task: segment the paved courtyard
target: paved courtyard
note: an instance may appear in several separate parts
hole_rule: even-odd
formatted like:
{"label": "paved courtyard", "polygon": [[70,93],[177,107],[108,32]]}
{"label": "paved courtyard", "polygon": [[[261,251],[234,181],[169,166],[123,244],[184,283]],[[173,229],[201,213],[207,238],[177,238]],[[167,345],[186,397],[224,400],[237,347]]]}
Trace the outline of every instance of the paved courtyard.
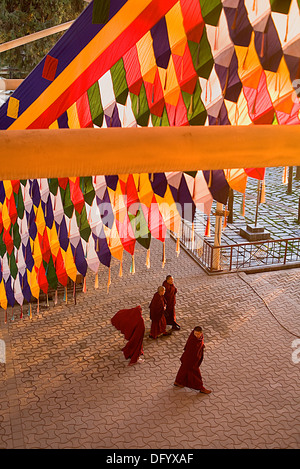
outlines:
{"label": "paved courtyard", "polygon": [[[136,274],[130,274],[130,258],[126,259],[121,279],[117,262],[113,264],[110,289],[107,294],[107,269],[103,268],[99,277],[99,288],[95,291],[93,274],[89,274],[86,293],[79,293],[75,305],[70,291],[67,304],[61,294],[56,306],[51,299],[49,307],[43,303],[38,314],[34,306],[32,320],[25,314],[21,320],[18,311],[8,311],[8,322],[4,324],[4,312],[0,311],[0,338],[6,347],[6,363],[0,363],[0,449],[22,448],[73,449],[77,448],[120,449],[202,449],[277,448],[300,449],[300,397],[299,393],[300,357],[300,269],[246,275],[245,273],[209,276],[182,250],[177,258],[173,239],[166,242],[167,261],[163,270],[161,264],[162,245],[154,240],[151,246],[151,269],[145,268],[146,252],[139,246],[136,250]],[[156,341],[149,338],[150,321],[148,305],[157,287],[170,272],[178,288],[177,317],[182,329]],[[205,386],[213,391],[209,396],[189,389],[173,387],[173,382],[180,364],[179,359],[190,331],[198,324],[202,325],[205,334],[206,354],[201,368]],[[144,343],[145,362],[129,367],[121,351],[124,341],[123,336],[111,326],[110,318],[120,309],[138,305],[142,305],[146,328]]]}
{"label": "paved courtyard", "polygon": [[[296,167],[293,168],[293,173],[292,194],[287,194],[288,185],[283,183],[283,167],[266,168],[265,175],[265,202],[260,204],[258,210],[257,224],[261,226],[270,233],[272,239],[282,239],[294,237],[300,237],[300,224],[297,223],[299,207],[300,187],[300,180],[296,180]],[[227,223],[226,228],[222,234],[222,244],[244,243],[248,241],[240,235],[240,228],[245,229],[247,224],[254,225],[257,203],[257,180],[253,178],[248,177],[245,198],[245,216],[241,215],[242,201],[242,194],[234,191],[234,214],[232,223]],[[204,234],[205,230],[206,218],[198,211],[195,223],[195,228],[200,234]],[[214,217],[211,217],[211,239],[213,243],[214,227]],[[213,202],[213,210],[216,206],[216,202]]]}

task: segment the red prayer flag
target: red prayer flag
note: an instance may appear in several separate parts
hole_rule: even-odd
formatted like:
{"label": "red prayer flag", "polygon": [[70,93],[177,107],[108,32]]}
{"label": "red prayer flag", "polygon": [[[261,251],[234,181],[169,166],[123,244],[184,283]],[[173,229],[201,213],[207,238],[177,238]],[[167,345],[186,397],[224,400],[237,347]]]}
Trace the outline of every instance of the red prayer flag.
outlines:
{"label": "red prayer flag", "polygon": [[58,59],[55,58],[49,55],[47,55],[45,61],[42,74],[42,77],[50,81],[53,81],[55,78],[58,62]]}

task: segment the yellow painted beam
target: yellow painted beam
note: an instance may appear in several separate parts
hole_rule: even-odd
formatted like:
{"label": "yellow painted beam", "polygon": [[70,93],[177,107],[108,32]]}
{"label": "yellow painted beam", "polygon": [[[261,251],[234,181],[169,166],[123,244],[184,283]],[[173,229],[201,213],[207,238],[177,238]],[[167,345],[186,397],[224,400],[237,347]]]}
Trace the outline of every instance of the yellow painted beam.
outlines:
{"label": "yellow painted beam", "polygon": [[238,168],[254,168],[284,166],[300,166],[300,126],[268,126],[215,126],[136,128],[74,129],[21,130],[0,131],[0,179],[17,179],[85,176],[174,171],[183,171]]}

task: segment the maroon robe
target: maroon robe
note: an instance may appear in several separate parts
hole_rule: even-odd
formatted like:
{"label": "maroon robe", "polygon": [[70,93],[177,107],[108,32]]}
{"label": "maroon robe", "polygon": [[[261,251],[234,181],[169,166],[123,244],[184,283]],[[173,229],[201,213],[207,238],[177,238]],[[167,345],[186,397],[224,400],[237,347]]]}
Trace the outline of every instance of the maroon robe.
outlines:
{"label": "maroon robe", "polygon": [[192,331],[188,339],[184,348],[184,351],[181,357],[181,367],[180,367],[175,380],[176,384],[187,387],[197,390],[203,390],[204,388],[201,373],[199,368],[201,363],[202,363],[204,350],[204,343],[203,336],[199,339],[194,335],[194,331]]}
{"label": "maroon robe", "polygon": [[165,315],[167,324],[172,326],[176,324],[176,316],[175,311],[176,297],[177,289],[174,284],[169,284],[166,280],[162,283],[165,288],[165,292],[164,296],[166,301],[166,306]]}
{"label": "maroon robe", "polygon": [[126,359],[130,358],[130,365],[137,362],[140,356],[143,355],[143,340],[145,328],[144,320],[142,316],[142,309],[140,305],[136,307],[131,309],[124,309],[117,312],[111,320],[112,325],[123,334],[128,342],[122,350]]}
{"label": "maroon robe", "polygon": [[150,318],[152,322],[151,325],[150,335],[152,338],[156,338],[160,335],[166,332],[166,320],[164,315],[165,307],[165,301],[164,296],[156,292],[153,297],[149,306],[150,310]]}

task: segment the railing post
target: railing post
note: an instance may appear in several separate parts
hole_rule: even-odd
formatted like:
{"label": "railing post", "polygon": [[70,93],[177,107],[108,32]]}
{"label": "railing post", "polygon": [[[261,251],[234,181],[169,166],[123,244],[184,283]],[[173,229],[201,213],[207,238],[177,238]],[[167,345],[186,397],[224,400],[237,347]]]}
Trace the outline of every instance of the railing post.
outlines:
{"label": "railing post", "polygon": [[288,240],[286,240],[285,252],[284,257],[284,261],[283,263],[285,266],[286,262],[287,250],[288,244]]}
{"label": "railing post", "polygon": [[214,247],[213,263],[212,268],[215,270],[220,270],[220,257],[221,251],[219,247],[221,245],[222,223],[223,204],[217,201],[216,212],[215,228]]}
{"label": "railing post", "polygon": [[214,248],[211,244],[210,246],[209,244],[211,252],[210,261],[210,271],[214,270],[213,269],[213,262]]}
{"label": "railing post", "polygon": [[232,255],[233,247],[231,244],[230,249],[230,260],[229,271],[231,271],[232,267]]}
{"label": "railing post", "polygon": [[[248,268],[269,266],[275,264],[285,265],[295,261],[300,262],[300,237],[296,238],[278,239],[270,239],[266,241],[259,241],[239,244],[225,245],[218,244],[213,245],[195,231],[194,233],[195,241],[193,248],[191,246],[192,232],[192,228],[182,220],[180,228],[181,234],[181,241],[186,250],[191,252],[195,258],[198,258],[200,264],[205,270],[213,273],[217,273],[221,271],[236,271],[243,267],[245,271]],[[220,266],[220,260],[222,252],[225,252],[225,265]],[[200,254],[198,248],[198,241],[201,240],[202,249]],[[291,249],[291,255],[288,256],[288,249]],[[240,264],[240,256],[244,257]],[[216,260],[218,260],[218,269],[216,264]],[[229,260],[226,253],[229,252]],[[282,258],[282,251],[285,252]]]}

